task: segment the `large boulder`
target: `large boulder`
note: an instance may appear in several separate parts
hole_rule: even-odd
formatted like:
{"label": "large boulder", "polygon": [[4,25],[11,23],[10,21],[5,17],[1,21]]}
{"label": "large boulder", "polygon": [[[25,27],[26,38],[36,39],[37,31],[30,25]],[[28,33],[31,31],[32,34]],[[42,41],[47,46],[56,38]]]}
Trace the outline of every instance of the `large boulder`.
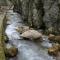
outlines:
{"label": "large boulder", "polygon": [[42,34],[35,30],[29,30],[21,34],[22,37],[30,39],[37,39],[42,37]]}

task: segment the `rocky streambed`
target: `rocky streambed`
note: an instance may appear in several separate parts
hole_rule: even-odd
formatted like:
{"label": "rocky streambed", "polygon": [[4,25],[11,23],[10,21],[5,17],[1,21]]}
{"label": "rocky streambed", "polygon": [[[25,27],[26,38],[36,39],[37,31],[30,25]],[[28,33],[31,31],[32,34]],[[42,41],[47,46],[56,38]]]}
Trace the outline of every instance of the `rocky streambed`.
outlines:
{"label": "rocky streambed", "polygon": [[[15,46],[17,49],[18,47],[18,52],[17,56],[16,56],[12,58],[7,59],[10,60],[56,60],[52,58],[54,57],[48,55],[47,47],[48,48],[52,46],[52,43],[50,43],[47,36],[43,36],[43,40],[42,38],[43,41],[41,42],[39,41],[35,42],[37,41],[33,41],[26,39],[28,40],[23,39],[20,35],[21,35],[16,29],[18,28],[16,27],[25,26],[24,22],[22,20],[21,16],[18,14],[13,12],[13,10],[9,10],[8,12],[7,10],[7,16],[6,14],[7,20],[7,24],[5,32],[8,38],[9,38],[9,42],[8,43]],[[9,47],[9,46],[10,45],[6,46]]]}

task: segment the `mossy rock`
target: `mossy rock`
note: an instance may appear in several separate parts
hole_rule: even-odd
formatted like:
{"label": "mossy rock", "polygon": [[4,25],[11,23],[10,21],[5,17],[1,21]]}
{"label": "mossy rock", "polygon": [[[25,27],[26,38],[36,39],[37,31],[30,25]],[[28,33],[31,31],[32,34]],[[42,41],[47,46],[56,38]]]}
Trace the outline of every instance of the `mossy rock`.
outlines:
{"label": "mossy rock", "polygon": [[17,55],[18,51],[18,49],[16,47],[9,44],[6,44],[5,49],[5,53],[6,57],[15,57]]}

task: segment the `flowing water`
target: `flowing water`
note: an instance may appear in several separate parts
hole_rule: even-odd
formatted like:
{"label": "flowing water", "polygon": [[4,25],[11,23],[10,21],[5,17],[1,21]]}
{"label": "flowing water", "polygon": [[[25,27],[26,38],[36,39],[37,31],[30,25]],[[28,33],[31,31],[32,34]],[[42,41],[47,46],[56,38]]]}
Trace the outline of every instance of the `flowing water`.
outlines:
{"label": "flowing water", "polygon": [[5,32],[9,39],[9,43],[15,45],[18,49],[18,53],[16,57],[8,59],[11,60],[56,60],[52,58],[54,57],[48,55],[47,48],[52,46],[51,42],[50,44],[47,37],[48,36],[43,36],[43,39],[44,41],[40,43],[41,42],[35,42],[27,40],[25,40],[20,37],[20,33],[16,31],[16,30],[18,26],[22,26],[25,25],[22,20],[20,15],[16,13],[15,13],[11,10],[10,9],[7,13],[7,15],[6,15],[8,19],[7,20],[7,26]]}

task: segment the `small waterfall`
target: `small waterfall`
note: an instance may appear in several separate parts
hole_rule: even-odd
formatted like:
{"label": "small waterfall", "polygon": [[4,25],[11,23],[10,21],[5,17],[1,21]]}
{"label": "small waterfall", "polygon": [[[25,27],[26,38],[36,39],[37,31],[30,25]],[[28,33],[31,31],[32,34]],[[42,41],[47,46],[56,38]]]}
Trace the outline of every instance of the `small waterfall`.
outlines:
{"label": "small waterfall", "polygon": [[[47,46],[47,45],[51,46],[51,43],[50,45],[48,41],[47,44],[46,44],[46,40],[44,43],[40,43],[41,42],[37,43],[39,42],[28,41],[30,40],[25,40],[21,38],[19,32],[16,31],[17,27],[19,26],[23,26],[24,24],[22,20],[20,15],[16,13],[15,13],[11,10],[10,9],[7,13],[7,15],[6,15],[8,20],[7,21],[7,26],[5,32],[9,39],[9,43],[13,44],[14,45],[18,48],[18,55],[16,57],[8,59],[11,60],[54,60],[53,57],[49,56],[47,52],[47,49],[40,46],[42,45],[42,46]],[[47,37],[44,38],[45,39],[46,38],[47,41]],[[45,45],[43,45],[44,44],[45,44]]]}

